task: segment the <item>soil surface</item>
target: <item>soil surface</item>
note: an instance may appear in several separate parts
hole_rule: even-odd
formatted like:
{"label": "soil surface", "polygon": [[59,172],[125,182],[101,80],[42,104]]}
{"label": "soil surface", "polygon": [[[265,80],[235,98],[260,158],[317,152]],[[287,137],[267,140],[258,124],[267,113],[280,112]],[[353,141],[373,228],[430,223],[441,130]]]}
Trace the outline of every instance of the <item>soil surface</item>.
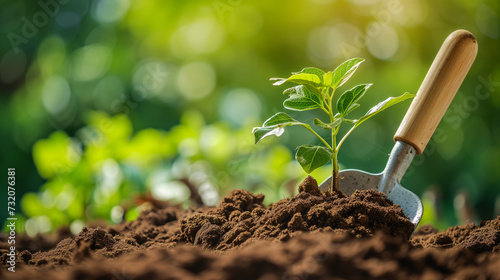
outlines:
{"label": "soil surface", "polygon": [[410,237],[414,228],[399,206],[386,199],[385,195],[376,191],[358,191],[349,197],[339,193],[322,193],[313,177],[307,177],[299,187],[299,194],[291,198],[283,199],[267,207],[263,205],[264,196],[241,190],[234,190],[221,200],[217,207],[207,207],[183,211],[174,207],[144,211],[135,221],[107,227],[86,227],[77,236],[69,236],[67,229],[48,239],[40,236],[35,238],[21,237],[17,241],[18,256],[15,274],[7,271],[8,246],[5,235],[0,238],[0,278],[25,279],[269,279],[500,279],[500,216],[495,220],[455,227],[439,233],[433,226],[422,226]]}

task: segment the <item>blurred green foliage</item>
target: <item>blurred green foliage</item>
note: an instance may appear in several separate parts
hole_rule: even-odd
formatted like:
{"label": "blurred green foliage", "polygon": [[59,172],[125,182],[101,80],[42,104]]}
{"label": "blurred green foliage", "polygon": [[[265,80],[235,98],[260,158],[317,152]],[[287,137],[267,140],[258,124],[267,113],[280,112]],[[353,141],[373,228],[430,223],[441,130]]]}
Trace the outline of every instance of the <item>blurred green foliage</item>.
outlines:
{"label": "blurred green foliage", "polygon": [[[231,188],[244,188],[267,193],[269,202],[290,194],[303,175],[292,156],[292,148],[303,143],[318,144],[305,133],[282,139],[283,146],[257,148],[252,145],[251,128],[282,106],[281,90],[271,87],[269,77],[285,77],[290,71],[312,65],[329,71],[347,58],[358,56],[367,59],[357,77],[349,85],[373,82],[370,94],[365,97],[367,109],[379,100],[406,92],[416,92],[444,38],[455,29],[463,28],[475,33],[479,44],[478,57],[425,153],[414,161],[402,184],[423,197],[427,210],[425,220],[444,226],[490,218],[500,212],[500,127],[496,121],[500,104],[500,41],[500,2],[493,0],[466,1],[462,0],[295,0],[285,3],[256,0],[143,1],[93,0],[65,1],[61,0],[15,1],[0,0],[0,137],[1,170],[16,166],[18,202],[25,193],[18,211],[19,217],[27,217],[26,226],[42,233],[60,225],[74,223],[75,229],[91,219],[102,218],[117,222],[122,215],[132,220],[145,200],[133,201],[148,191],[158,198],[171,198],[188,206],[187,188],[179,179],[191,177],[212,203]],[[338,156],[344,167],[379,172],[384,166],[393,143],[391,139],[407,107],[397,106],[354,133]],[[6,192],[0,192],[0,199],[5,201]],[[326,174],[315,174],[320,182]]]}
{"label": "blurred green foliage", "polygon": [[[25,193],[21,201],[22,212],[30,218],[25,228],[29,234],[44,232],[68,224],[77,233],[85,223],[98,219],[117,223],[122,221],[135,219],[141,209],[166,205],[178,205],[182,207],[206,205],[216,205],[221,196],[236,186],[256,192],[265,193],[268,203],[293,194],[296,184],[305,174],[292,160],[291,151],[284,146],[274,145],[272,140],[266,141],[264,147],[258,149],[254,146],[249,124],[234,130],[222,120],[208,125],[198,111],[186,111],[182,116],[179,124],[166,131],[149,128],[133,133],[132,125],[127,115],[119,114],[112,117],[102,112],[90,112],[86,119],[88,124],[77,131],[72,138],[62,131],[53,132],[48,138],[37,141],[33,147],[33,158],[40,175],[48,181],[36,192]],[[324,168],[314,173],[318,176],[326,176],[331,168]]]}

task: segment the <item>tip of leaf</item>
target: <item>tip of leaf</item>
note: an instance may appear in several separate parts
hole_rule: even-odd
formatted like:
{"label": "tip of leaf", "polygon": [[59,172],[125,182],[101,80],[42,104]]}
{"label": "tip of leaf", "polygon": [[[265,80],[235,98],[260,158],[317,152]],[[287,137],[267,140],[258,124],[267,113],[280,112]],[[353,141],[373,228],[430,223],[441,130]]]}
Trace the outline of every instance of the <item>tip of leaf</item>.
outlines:
{"label": "tip of leaf", "polygon": [[272,84],[274,85],[281,85],[286,82],[287,79],[285,78],[272,78],[269,80],[273,81],[277,81]]}

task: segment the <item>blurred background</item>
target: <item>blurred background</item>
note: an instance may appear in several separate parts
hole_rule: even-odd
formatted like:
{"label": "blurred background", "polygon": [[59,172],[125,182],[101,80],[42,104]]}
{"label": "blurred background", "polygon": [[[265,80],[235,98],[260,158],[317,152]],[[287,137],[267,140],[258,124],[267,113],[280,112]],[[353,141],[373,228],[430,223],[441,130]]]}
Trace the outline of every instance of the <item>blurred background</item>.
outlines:
{"label": "blurred background", "polygon": [[[18,229],[32,235],[51,231],[62,226],[69,226],[74,233],[93,221],[113,223],[134,219],[142,209],[149,207],[213,205],[231,189],[241,188],[266,194],[266,204],[291,195],[306,175],[294,159],[294,149],[297,145],[318,142],[302,128],[291,127],[281,138],[266,139],[255,147],[251,129],[282,109],[284,87],[272,87],[269,77],[284,77],[311,65],[329,71],[348,58],[363,56],[366,60],[342,90],[360,83],[374,83],[364,98],[359,114],[386,98],[408,92],[416,93],[443,40],[455,29],[467,29],[476,35],[480,53],[424,154],[416,157],[401,184],[422,197],[425,210],[423,223],[431,223],[439,228],[494,218],[500,211],[500,129],[497,114],[500,110],[500,2],[493,0],[468,1],[364,0],[290,0],[284,5],[278,1],[246,0],[169,1],[81,0],[1,1],[0,5],[0,138],[1,169],[6,175],[8,167],[16,167]],[[344,144],[338,158],[342,167],[381,172],[393,145],[392,137],[411,101],[405,101],[359,127]],[[312,124],[314,111],[305,113],[288,112],[294,117]],[[324,180],[331,170],[328,166],[312,173],[318,181]],[[5,185],[0,197],[5,203],[7,193]],[[7,211],[0,211],[3,221],[7,216]]]}

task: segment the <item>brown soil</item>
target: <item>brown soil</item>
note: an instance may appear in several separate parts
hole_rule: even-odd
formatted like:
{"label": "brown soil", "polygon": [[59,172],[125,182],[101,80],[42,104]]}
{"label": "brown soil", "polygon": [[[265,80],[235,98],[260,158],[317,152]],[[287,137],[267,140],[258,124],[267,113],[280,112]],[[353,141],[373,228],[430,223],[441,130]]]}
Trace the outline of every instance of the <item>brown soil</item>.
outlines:
{"label": "brown soil", "polygon": [[411,240],[412,245],[417,248],[434,248],[447,249],[452,248],[459,249],[476,253],[491,252],[500,253],[500,215],[496,219],[488,221],[483,221],[478,225],[470,224],[452,227],[443,232],[439,232],[433,227],[429,225],[422,226],[416,231]]}
{"label": "brown soil", "polygon": [[[308,177],[299,187],[299,195],[281,200],[266,208],[263,204],[264,195],[256,195],[244,190],[234,190],[221,200],[218,206],[182,211],[174,207],[144,211],[136,221],[107,227],[84,228],[77,236],[65,238],[49,250],[45,248],[20,247],[16,274],[6,271],[7,250],[1,250],[0,260],[4,267],[0,273],[13,279],[405,279],[500,279],[500,218],[479,224],[454,227],[440,233],[430,226],[423,226],[409,239],[414,227],[404,215],[400,207],[387,200],[384,194],[374,191],[358,191],[348,198],[340,193],[321,193],[314,178]],[[4,238],[0,248],[8,248]]]}

